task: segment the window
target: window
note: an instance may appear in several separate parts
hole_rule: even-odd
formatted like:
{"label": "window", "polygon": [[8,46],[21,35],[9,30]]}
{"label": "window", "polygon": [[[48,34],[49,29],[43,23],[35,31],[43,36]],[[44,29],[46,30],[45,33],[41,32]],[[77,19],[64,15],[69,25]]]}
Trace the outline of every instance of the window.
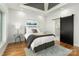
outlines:
{"label": "window", "polygon": [[0,43],[2,40],[2,12],[0,10]]}

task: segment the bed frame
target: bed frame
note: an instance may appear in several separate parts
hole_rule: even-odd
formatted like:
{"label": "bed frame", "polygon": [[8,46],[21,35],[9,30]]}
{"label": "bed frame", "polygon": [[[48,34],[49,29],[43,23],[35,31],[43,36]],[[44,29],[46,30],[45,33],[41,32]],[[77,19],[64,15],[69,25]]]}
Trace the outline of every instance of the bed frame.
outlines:
{"label": "bed frame", "polygon": [[51,42],[46,43],[38,46],[34,48],[33,52],[35,52],[35,53],[45,49],[55,45],[55,41],[51,41]]}

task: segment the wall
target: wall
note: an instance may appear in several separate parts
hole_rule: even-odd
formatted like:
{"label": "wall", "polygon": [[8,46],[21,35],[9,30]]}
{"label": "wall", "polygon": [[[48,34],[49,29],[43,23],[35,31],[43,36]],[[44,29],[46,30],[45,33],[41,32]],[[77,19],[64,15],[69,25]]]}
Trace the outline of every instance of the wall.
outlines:
{"label": "wall", "polygon": [[[45,25],[44,27],[45,23],[44,19],[43,14],[41,14],[38,12],[36,12],[31,10],[25,9],[27,10],[21,10],[9,9],[9,18],[8,22],[9,20],[8,25],[8,36],[7,40],[8,38],[8,43],[10,43],[15,42],[15,38],[14,35],[16,32],[15,24],[17,23],[21,24],[21,27],[20,32],[24,32],[24,25],[27,19],[28,20],[30,19],[38,21],[39,26],[38,27],[41,31],[45,31],[44,30]],[[22,40],[23,40],[23,39],[22,38]]]}
{"label": "wall", "polygon": [[[21,23],[22,25],[21,26],[22,28],[24,24],[27,19],[34,19],[38,21],[39,23],[39,29],[44,32],[47,33],[55,33],[55,20],[50,20],[52,19],[59,18],[61,16],[62,17],[67,16],[73,14],[74,14],[74,45],[79,46],[79,35],[78,37],[79,33],[79,25],[78,27],[79,23],[79,10],[78,12],[79,8],[78,9],[79,5],[79,4],[75,3],[77,4],[69,4],[65,5],[62,7],[58,9],[47,14],[46,16],[41,13],[32,11],[30,10],[26,10],[22,12],[21,10],[17,10],[11,9],[8,10],[6,6],[4,5],[6,4],[0,4],[0,9],[4,12],[4,16],[3,20],[4,18],[3,32],[4,30],[3,35],[3,40],[0,46],[0,55],[2,55],[7,45],[7,41],[8,39],[8,43],[14,42],[14,39],[13,34],[14,34],[16,30],[14,24],[17,23]],[[9,14],[8,13],[9,10]],[[8,17],[9,16],[9,19]],[[22,31],[23,33],[23,30]]]}
{"label": "wall", "polygon": [[[53,26],[54,25],[56,24],[52,23],[53,22],[55,21],[50,19],[60,18],[58,17],[64,17],[69,15],[74,14],[74,45],[79,46],[79,7],[78,9],[79,5],[78,3],[71,4],[73,3],[69,4],[67,4],[58,9],[53,11],[48,14],[47,15],[47,21],[51,21],[50,24],[51,22]],[[53,28],[49,23],[50,22],[46,22],[48,23],[47,26],[48,24],[47,29],[50,33],[50,30],[48,28],[49,25],[51,30],[55,30]]]}
{"label": "wall", "polygon": [[6,40],[7,36],[7,26],[6,26],[8,22],[9,21],[5,21],[8,20],[8,9],[6,5],[4,4],[0,4],[0,9],[3,13],[3,24],[2,28],[3,26],[2,30],[3,28],[2,38],[2,42],[0,44],[0,55],[2,55],[5,50],[5,49],[7,45],[7,38]]}
{"label": "wall", "polygon": [[[78,38],[79,33],[78,35],[79,31],[78,27],[79,23],[79,19],[78,21],[79,17],[79,10],[78,12],[79,8],[78,9],[79,5],[79,4],[75,3],[77,4],[73,3],[75,4],[67,4],[56,10],[52,11],[46,15],[47,16],[40,14],[42,13],[32,11],[30,10],[25,10],[23,14],[24,15],[26,16],[22,16],[20,12],[19,16],[18,13],[20,10],[14,10],[10,9],[9,12],[9,18],[8,22],[9,20],[8,27],[9,25],[8,30],[8,38],[7,38],[9,42],[9,43],[14,42],[13,34],[15,31],[14,25],[13,24],[18,22],[23,24],[27,19],[34,19],[38,21],[39,21],[39,29],[44,32],[47,33],[55,33],[55,20],[50,20],[52,19],[59,18],[61,16],[62,17],[67,16],[73,14],[75,14],[74,21],[74,45],[75,45],[79,46],[79,41],[78,43],[79,39],[78,41],[79,36]],[[45,27],[46,25],[46,29]]]}

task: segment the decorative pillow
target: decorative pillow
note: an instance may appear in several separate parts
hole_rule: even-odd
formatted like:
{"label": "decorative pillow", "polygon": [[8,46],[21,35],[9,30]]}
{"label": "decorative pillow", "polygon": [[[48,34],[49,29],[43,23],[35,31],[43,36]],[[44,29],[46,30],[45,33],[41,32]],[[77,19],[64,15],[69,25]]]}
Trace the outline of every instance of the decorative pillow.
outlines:
{"label": "decorative pillow", "polygon": [[34,33],[38,33],[37,29],[32,29],[33,34]]}

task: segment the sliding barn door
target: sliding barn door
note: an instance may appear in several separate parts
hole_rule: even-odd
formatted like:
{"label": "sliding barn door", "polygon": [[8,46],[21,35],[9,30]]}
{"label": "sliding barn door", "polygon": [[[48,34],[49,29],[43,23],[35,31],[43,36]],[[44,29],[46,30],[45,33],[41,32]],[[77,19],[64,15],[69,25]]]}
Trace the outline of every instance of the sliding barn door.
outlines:
{"label": "sliding barn door", "polygon": [[73,28],[74,30],[73,18],[74,20],[73,15],[70,16],[61,18],[60,19],[60,41],[65,43],[73,45],[73,35],[74,31]]}

